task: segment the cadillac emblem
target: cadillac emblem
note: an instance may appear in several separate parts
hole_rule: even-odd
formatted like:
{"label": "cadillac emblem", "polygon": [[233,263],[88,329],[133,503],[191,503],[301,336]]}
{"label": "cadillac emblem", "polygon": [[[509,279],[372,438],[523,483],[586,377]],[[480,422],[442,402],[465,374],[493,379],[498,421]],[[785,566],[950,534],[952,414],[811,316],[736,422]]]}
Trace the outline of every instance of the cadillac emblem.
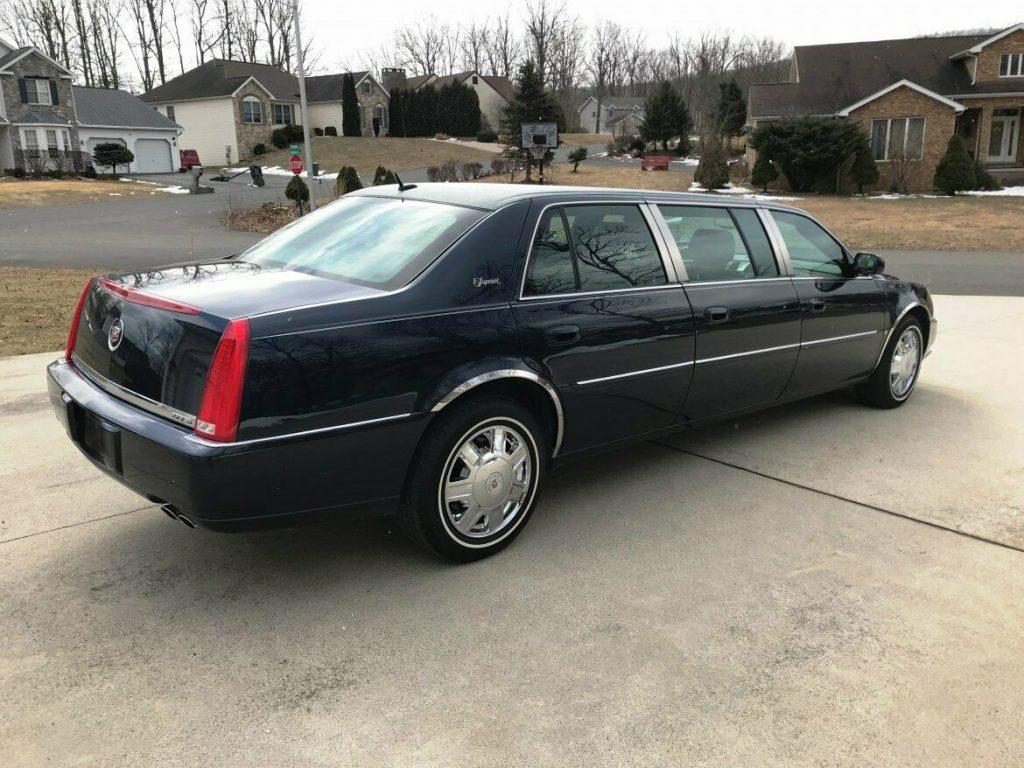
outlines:
{"label": "cadillac emblem", "polygon": [[119,317],[110,327],[108,333],[108,347],[111,352],[116,351],[123,339],[124,328],[122,320]]}

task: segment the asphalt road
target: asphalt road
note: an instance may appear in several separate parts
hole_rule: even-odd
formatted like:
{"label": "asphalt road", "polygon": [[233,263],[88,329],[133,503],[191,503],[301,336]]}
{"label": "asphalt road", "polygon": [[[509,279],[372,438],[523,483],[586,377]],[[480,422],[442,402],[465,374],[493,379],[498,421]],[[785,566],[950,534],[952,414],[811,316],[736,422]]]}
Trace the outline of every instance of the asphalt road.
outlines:
{"label": "asphalt road", "polygon": [[1024,322],[1024,298],[938,297],[940,334],[911,401],[895,411],[868,410],[839,393],[591,459],[551,478],[530,525],[512,547],[494,558],[460,568],[438,563],[404,542],[386,521],[337,523],[235,537],[188,530],[97,471],[71,447],[49,410],[41,373],[51,354],[0,360],[0,736],[0,766],[48,765],[497,766],[1006,766],[1019,764],[1024,744],[1024,465],[1024,405],[1016,392],[1024,371],[1017,322]]}
{"label": "asphalt road", "polygon": [[[267,186],[259,190],[248,186],[246,175],[229,184],[216,184],[216,193],[202,196],[179,195],[117,203],[95,203],[49,207],[0,209],[0,264],[48,267],[73,267],[115,270],[157,266],[192,259],[215,259],[239,252],[260,239],[259,235],[227,230],[220,222],[232,208],[250,207],[269,200],[283,201],[286,177],[266,176]],[[1024,296],[1024,255],[1017,253],[902,251],[886,251],[887,271],[907,279],[925,283],[933,292],[954,295]],[[157,176],[153,180],[181,182],[181,176]]]}

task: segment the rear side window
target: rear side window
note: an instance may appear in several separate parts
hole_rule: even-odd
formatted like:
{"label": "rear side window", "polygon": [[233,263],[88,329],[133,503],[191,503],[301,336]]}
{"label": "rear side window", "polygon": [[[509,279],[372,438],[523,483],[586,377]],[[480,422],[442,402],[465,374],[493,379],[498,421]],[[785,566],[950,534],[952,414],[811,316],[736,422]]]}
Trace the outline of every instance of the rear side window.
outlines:
{"label": "rear side window", "polygon": [[575,205],[546,211],[538,225],[524,287],[524,295],[531,296],[563,293],[619,290],[660,285],[668,283],[659,252],[642,213],[636,205]]}
{"label": "rear side window", "polygon": [[688,279],[693,282],[722,281],[775,277],[780,274],[767,236],[754,210],[664,205],[659,208],[678,247],[686,268]]}
{"label": "rear side window", "polygon": [[772,211],[772,215],[778,227],[789,254],[791,265],[796,276],[820,277],[825,276],[842,276],[845,272],[845,256],[842,246],[819,225],[807,217],[783,211]]}
{"label": "rear side window", "polygon": [[343,198],[290,224],[243,253],[240,260],[252,263],[273,265],[386,290],[391,290],[406,285],[472,226],[484,216],[484,212],[469,208],[405,199],[358,197]]}

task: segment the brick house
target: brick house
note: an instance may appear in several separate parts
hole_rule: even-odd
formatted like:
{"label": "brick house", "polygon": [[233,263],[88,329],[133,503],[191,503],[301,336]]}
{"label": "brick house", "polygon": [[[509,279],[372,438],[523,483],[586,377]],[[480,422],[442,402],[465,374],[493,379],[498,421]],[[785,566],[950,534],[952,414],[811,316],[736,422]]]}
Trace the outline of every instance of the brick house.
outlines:
{"label": "brick house", "polygon": [[134,153],[136,159],[129,166],[129,172],[170,172],[176,165],[176,143],[179,127],[125,91],[75,86],[70,71],[33,46],[15,47],[0,39],[0,171],[81,171],[91,163],[91,153],[99,143],[121,143]]}
{"label": "brick house", "polygon": [[[297,77],[274,66],[214,58],[139,97],[184,128],[179,142],[181,147],[197,149],[202,162],[212,165],[229,164],[252,157],[254,147],[259,144],[271,149],[271,135],[275,129],[300,122],[299,88]],[[341,74],[307,78],[307,98],[311,129],[333,126],[342,134]],[[370,73],[355,73],[362,118],[362,135],[372,136],[375,121],[387,122],[388,95]]]}
{"label": "brick house", "polygon": [[[858,122],[871,137],[872,151],[881,171],[880,190],[892,187],[896,173],[908,173],[911,191],[930,191],[936,166],[944,153],[949,139],[955,132],[963,138],[970,153],[1004,183],[1024,183],[1024,144],[1020,137],[1024,106],[1024,23],[995,33],[795,47],[788,83],[751,85],[749,93],[748,118],[751,130],[763,123],[804,116],[846,119]],[[748,150],[748,162],[754,162],[754,150]]]}

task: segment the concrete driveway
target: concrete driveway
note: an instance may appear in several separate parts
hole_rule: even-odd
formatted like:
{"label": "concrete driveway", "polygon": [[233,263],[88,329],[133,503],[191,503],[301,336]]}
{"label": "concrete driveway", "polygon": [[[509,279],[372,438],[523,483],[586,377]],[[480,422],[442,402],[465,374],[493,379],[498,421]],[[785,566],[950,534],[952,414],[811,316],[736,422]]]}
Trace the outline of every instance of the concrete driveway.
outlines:
{"label": "concrete driveway", "polygon": [[840,393],[582,462],[551,479],[531,525],[505,554],[467,567],[442,565],[412,549],[386,521],[346,522],[261,534],[227,536],[187,530],[92,468],[70,445],[47,408],[42,368],[52,355],[0,360],[0,758],[1,765],[552,766],[692,765],[1007,766],[1017,762],[1024,746],[1024,451],[1023,358],[1017,329],[1024,318],[1024,298],[937,297],[941,331],[914,398],[898,411],[867,410]]}

